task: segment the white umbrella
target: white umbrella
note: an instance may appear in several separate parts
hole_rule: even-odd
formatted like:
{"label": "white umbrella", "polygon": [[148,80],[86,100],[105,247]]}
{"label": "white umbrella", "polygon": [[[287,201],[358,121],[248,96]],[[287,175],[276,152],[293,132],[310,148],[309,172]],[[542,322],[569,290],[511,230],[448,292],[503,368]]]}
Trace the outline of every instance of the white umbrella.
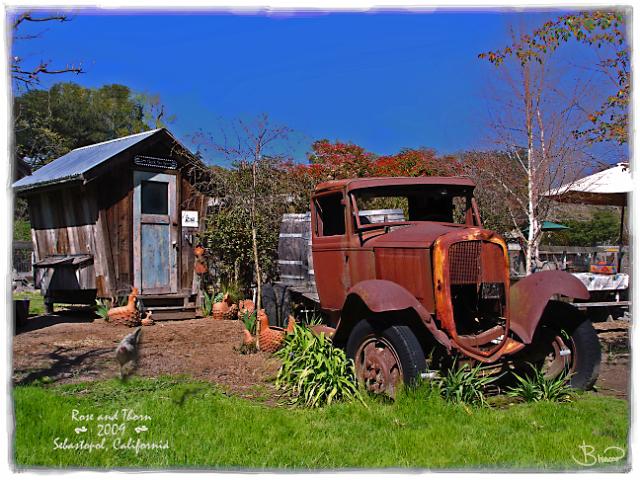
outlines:
{"label": "white umbrella", "polygon": [[633,183],[628,163],[618,163],[616,166],[588,176],[570,183],[548,191],[542,195],[561,202],[591,204],[598,205],[614,205],[623,207],[627,205],[627,196],[633,189]]}
{"label": "white umbrella", "polygon": [[618,270],[620,269],[622,252],[622,241],[625,207],[628,202],[628,194],[633,191],[633,182],[628,163],[618,163],[616,166],[588,176],[571,183],[550,190],[543,195],[557,201],[569,203],[578,203],[598,205],[613,205],[621,207],[621,219],[619,240],[620,244],[620,254],[618,258]]}

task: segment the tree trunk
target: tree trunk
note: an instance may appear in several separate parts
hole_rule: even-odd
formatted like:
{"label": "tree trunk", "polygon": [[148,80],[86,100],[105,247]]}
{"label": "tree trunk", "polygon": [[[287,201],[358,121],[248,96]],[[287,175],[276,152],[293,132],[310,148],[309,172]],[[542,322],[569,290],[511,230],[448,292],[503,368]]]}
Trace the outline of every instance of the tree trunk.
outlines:
{"label": "tree trunk", "polygon": [[256,306],[258,312],[261,308],[261,297],[262,283],[257,236],[256,205],[257,172],[256,162],[254,160],[252,167],[252,171],[253,187],[251,205],[251,221],[252,225],[251,227],[253,252],[257,291]]}

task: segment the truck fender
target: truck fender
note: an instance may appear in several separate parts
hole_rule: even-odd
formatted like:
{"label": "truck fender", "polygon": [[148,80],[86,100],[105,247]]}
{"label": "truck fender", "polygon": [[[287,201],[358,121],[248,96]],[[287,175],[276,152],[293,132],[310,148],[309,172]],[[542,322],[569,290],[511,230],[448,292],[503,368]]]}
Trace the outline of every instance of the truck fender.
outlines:
{"label": "truck fender", "polygon": [[412,309],[433,337],[448,350],[452,347],[447,335],[437,327],[431,315],[420,302],[416,300],[415,296],[399,284],[386,280],[366,280],[356,284],[348,290],[334,337],[334,342],[340,345],[346,342],[351,331],[357,321],[365,318],[367,310],[374,313],[379,313]]}
{"label": "truck fender", "polygon": [[510,290],[510,328],[526,344],[530,344],[544,311],[552,296],[557,295],[586,300],[590,297],[588,290],[581,281],[569,273],[562,271],[543,271],[528,276],[514,284]]}

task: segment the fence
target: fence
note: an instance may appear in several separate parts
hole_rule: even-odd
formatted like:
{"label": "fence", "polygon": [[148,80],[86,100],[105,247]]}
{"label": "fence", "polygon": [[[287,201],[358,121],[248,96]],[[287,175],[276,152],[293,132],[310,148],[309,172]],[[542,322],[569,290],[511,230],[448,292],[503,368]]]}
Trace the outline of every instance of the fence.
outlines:
{"label": "fence", "polygon": [[33,278],[33,248],[31,242],[23,241],[13,241],[13,248],[12,263],[15,274],[20,279]]}

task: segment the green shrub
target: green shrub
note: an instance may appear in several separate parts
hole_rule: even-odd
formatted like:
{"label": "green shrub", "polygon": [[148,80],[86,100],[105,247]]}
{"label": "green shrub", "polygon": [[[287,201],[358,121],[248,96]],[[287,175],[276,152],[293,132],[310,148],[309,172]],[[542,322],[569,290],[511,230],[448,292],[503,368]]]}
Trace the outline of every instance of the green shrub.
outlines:
{"label": "green shrub", "polygon": [[474,367],[465,364],[457,368],[450,369],[447,373],[438,383],[441,395],[446,401],[479,406],[488,406],[487,400],[485,395],[488,387],[498,378],[482,374],[480,363]]}
{"label": "green shrub", "polygon": [[356,385],[355,372],[352,360],[346,358],[344,351],[334,346],[330,340],[324,334],[316,335],[306,327],[296,326],[293,334],[287,336],[283,348],[275,354],[282,359],[282,365],[276,379],[276,387],[290,395],[291,403],[308,407],[320,407],[338,401],[350,401],[356,399],[362,400]]}
{"label": "green shrub", "polygon": [[570,375],[564,373],[555,378],[546,378],[542,370],[532,366],[532,374],[523,376],[513,373],[518,383],[514,386],[509,388],[507,392],[508,396],[520,399],[525,402],[531,402],[548,401],[562,403],[568,403],[574,400],[575,391],[569,384]]}

